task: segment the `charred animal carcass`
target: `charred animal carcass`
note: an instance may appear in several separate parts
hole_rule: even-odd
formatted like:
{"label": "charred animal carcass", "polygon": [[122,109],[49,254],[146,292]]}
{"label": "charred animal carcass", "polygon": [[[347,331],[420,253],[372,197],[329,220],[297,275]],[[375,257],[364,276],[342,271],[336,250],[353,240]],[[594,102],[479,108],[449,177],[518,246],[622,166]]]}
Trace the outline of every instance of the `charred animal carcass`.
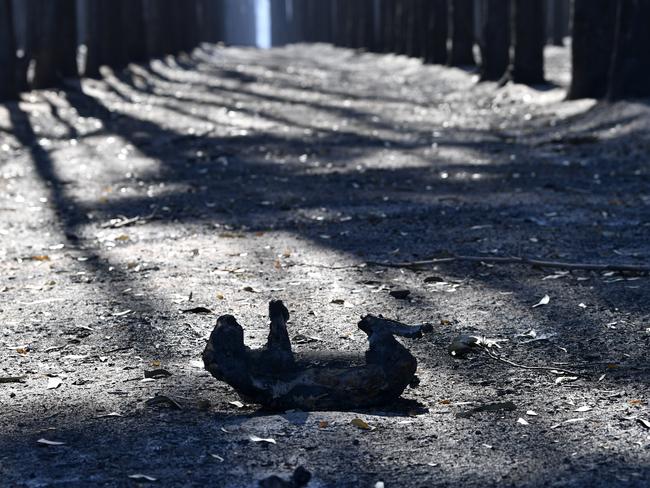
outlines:
{"label": "charred animal carcass", "polygon": [[349,355],[339,351],[297,354],[293,352],[287,329],[289,312],[280,300],[272,300],[269,305],[270,331],[266,345],[259,349],[250,349],[244,343],[243,329],[232,314],[219,317],[202,356],[206,370],[216,378],[231,385],[244,401],[277,410],[295,409],[308,410],[344,410],[385,405],[397,399],[408,385],[415,382],[417,359],[394,337],[418,338],[431,329],[430,325],[409,326],[380,316],[365,315],[357,326],[367,334],[369,343],[365,356]]}

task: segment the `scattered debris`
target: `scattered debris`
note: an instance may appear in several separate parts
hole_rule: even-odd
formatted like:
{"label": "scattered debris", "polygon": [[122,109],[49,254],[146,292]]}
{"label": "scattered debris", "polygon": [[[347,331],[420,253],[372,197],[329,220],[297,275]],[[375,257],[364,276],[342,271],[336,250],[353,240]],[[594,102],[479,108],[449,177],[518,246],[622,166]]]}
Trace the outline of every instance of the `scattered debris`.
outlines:
{"label": "scattered debris", "polygon": [[182,406],[178,402],[171,398],[167,396],[163,395],[157,395],[145,401],[146,404],[151,407],[155,407],[162,406],[170,408],[176,410],[182,410]]}
{"label": "scattered debris", "polygon": [[200,306],[181,310],[181,313],[206,314],[213,314],[213,311],[206,307]]}
{"label": "scattered debris", "polygon": [[644,274],[650,273],[650,265],[614,264],[608,264],[599,263],[595,264],[551,261],[522,257],[513,256],[509,257],[491,256],[476,256],[455,255],[448,257],[436,258],[428,260],[404,262],[393,263],[369,261],[365,263],[369,265],[399,268],[420,268],[420,267],[453,262],[460,262],[464,261],[471,262],[495,264],[514,264],[525,265],[533,267],[550,268],[555,268],[571,270],[611,271]]}
{"label": "scattered debris", "polygon": [[642,418],[636,418],[637,422],[645,428],[648,429],[650,429],[650,421],[647,420]]}
{"label": "scattered debris", "polygon": [[526,344],[534,342],[539,341],[547,340],[556,336],[558,334],[554,332],[538,332],[534,329],[532,329],[527,332],[522,334],[519,334],[518,337],[529,337],[531,338],[520,342],[522,344]]}
{"label": "scattered debris", "polygon": [[239,401],[235,400],[237,401],[232,401],[228,402],[229,404],[234,406],[240,409],[245,407],[245,404],[240,401]]}
{"label": "scattered debris", "polygon": [[552,425],[550,429],[555,429],[561,426],[561,425],[580,422],[587,420],[587,418],[573,418],[564,421],[560,423]]}
{"label": "scattered debris", "polygon": [[534,308],[549,304],[550,300],[550,296],[548,295],[544,295],[544,297],[536,304],[531,307]]}
{"label": "scattered debris", "polygon": [[369,424],[362,419],[358,418],[353,418],[350,423],[358,428],[362,430],[367,430],[372,431],[370,430],[375,430],[375,427],[370,426]]}
{"label": "scattered debris", "polygon": [[517,420],[517,422],[518,424],[526,426],[530,423],[523,418],[519,417]]}
{"label": "scattered debris", "polygon": [[22,376],[10,376],[8,377],[0,377],[0,384],[15,383],[24,383],[26,377]]}
{"label": "scattered debris", "polygon": [[397,299],[407,299],[411,293],[410,290],[406,289],[398,289],[394,290],[390,290],[389,295]]}
{"label": "scattered debris", "polygon": [[153,482],[157,481],[157,478],[147,475],[139,473],[134,474],[128,475],[128,478],[133,479],[138,481]]}
{"label": "scattered debris", "polygon": [[61,378],[57,377],[52,377],[48,379],[47,387],[45,388],[50,389],[56,389],[60,387],[63,382]]}
{"label": "scattered debris", "polygon": [[511,400],[506,402],[490,403],[481,405],[472,409],[468,411],[456,413],[456,417],[461,418],[468,418],[477,413],[484,412],[493,412],[510,411],[514,411],[518,408]]}
{"label": "scattered debris", "polygon": [[64,442],[57,441],[53,441],[43,438],[41,438],[36,441],[39,445],[46,446],[61,446],[67,444]]}
{"label": "scattered debris", "polygon": [[586,412],[592,410],[592,407],[588,406],[582,406],[577,408],[573,411],[578,412]]}
{"label": "scattered debris", "polygon": [[277,442],[272,438],[262,438],[257,436],[251,435],[249,438],[250,441],[256,443],[277,444]]}

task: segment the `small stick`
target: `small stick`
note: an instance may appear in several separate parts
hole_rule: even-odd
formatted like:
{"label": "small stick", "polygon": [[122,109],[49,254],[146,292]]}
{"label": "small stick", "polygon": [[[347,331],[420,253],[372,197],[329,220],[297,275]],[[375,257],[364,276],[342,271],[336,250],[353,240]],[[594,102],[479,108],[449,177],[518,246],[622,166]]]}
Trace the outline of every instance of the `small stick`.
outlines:
{"label": "small stick", "polygon": [[455,255],[450,257],[438,258],[427,260],[394,263],[386,262],[368,262],[367,264],[372,265],[397,268],[415,268],[423,266],[461,261],[490,263],[499,264],[515,264],[572,270],[609,271],[640,273],[650,273],[650,265],[615,264],[597,263],[593,264],[587,263],[563,262],[559,261],[550,261],[524,257],[512,256],[507,257],[493,256],[477,256]]}
{"label": "small stick", "polygon": [[579,376],[579,373],[568,370],[562,368],[542,366],[531,366],[519,364],[507,359],[497,355],[493,353],[486,348],[483,349],[489,357],[496,360],[512,366],[524,369],[531,370],[555,371],[562,372],[567,374]]}

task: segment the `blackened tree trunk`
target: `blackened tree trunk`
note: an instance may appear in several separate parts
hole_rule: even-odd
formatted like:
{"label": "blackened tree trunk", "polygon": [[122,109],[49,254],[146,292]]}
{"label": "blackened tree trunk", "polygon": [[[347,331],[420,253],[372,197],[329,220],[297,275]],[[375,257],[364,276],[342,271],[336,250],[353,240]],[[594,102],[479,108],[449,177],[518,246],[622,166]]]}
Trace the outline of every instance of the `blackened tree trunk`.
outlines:
{"label": "blackened tree trunk", "polygon": [[544,47],[545,43],[544,0],[513,0],[511,7],[513,11],[512,17],[512,34],[513,54],[509,74],[509,79],[517,83],[532,85],[544,83]]}
{"label": "blackened tree trunk", "polygon": [[650,0],[618,0],[617,5],[616,32],[609,81],[608,98],[613,99],[644,97],[650,96]]}
{"label": "blackened tree trunk", "polygon": [[451,0],[449,5],[451,22],[451,45],[449,55],[448,64],[452,66],[459,66],[474,65],[475,63],[473,52],[474,36],[474,0]]}
{"label": "blackened tree trunk", "polygon": [[[552,41],[553,45],[560,46],[564,46],[564,38],[568,36],[569,32],[569,24],[570,0],[550,0],[553,12],[552,15]],[[615,3],[610,1],[609,3]]]}
{"label": "blackened tree trunk", "polygon": [[32,83],[32,88],[42,88],[55,86],[64,78],[78,77],[77,58],[77,36],[76,5],[74,0],[60,0],[55,2],[50,0],[34,0],[30,9],[32,14],[31,21],[31,26],[33,30],[32,46],[34,63],[34,73]]}
{"label": "blackened tree trunk", "polygon": [[146,34],[146,28],[144,14],[144,0],[128,0],[123,4],[122,17],[122,21],[124,41],[124,45],[127,59],[133,62],[142,62],[147,59]]}
{"label": "blackened tree trunk", "polygon": [[58,0],[57,3],[57,41],[60,45],[58,48],[58,56],[59,70],[62,77],[67,78],[75,78],[79,76],[79,72],[77,58],[79,41],[78,36],[77,11],[76,0]]}
{"label": "blackened tree trunk", "polygon": [[617,3],[611,0],[574,0],[573,15],[572,62],[572,78],[567,99],[590,98],[603,98],[607,92],[616,23]]}
{"label": "blackened tree trunk", "polygon": [[35,27],[34,33],[33,57],[35,62],[34,69],[34,76],[32,80],[32,87],[37,89],[54,86],[59,82],[60,78],[58,69],[57,48],[60,41],[57,37],[57,3],[50,0],[35,0],[32,21]]}
{"label": "blackened tree trunk", "polygon": [[447,47],[449,19],[448,10],[448,4],[447,0],[428,0],[427,4],[427,44],[425,61],[434,64],[446,64],[448,57],[448,51]]}
{"label": "blackened tree trunk", "polygon": [[16,44],[14,32],[12,8],[11,0],[0,0],[0,97],[0,101],[12,100],[17,98],[18,94],[16,83],[17,76],[16,69]]}
{"label": "blackened tree trunk", "polygon": [[483,22],[481,38],[481,54],[480,81],[498,81],[507,73],[510,55],[510,2],[503,0],[486,0],[483,16]]}
{"label": "blackened tree trunk", "polygon": [[122,68],[128,64],[128,59],[122,23],[124,2],[130,0],[87,0],[85,18],[87,36],[86,43],[86,58],[84,75],[97,78],[101,76],[99,68],[104,65],[117,70]]}

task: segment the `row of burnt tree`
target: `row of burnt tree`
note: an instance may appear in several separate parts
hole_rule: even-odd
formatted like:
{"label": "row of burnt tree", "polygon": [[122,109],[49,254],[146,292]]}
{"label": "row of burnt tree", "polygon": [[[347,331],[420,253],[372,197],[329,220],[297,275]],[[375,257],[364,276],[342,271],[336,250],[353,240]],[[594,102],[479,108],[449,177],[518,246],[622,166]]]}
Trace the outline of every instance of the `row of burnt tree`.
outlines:
{"label": "row of burnt tree", "polygon": [[[650,0],[312,0],[271,0],[273,45],[289,42],[325,42],[377,52],[391,52],[420,58],[429,63],[465,66],[479,65],[480,80],[511,81],[533,85],[544,83],[544,47],[547,43],[562,44],[563,38],[571,33],[572,39],[573,77],[568,98],[613,98],[650,96]],[[474,48],[477,44],[480,49],[477,57]]]}
{"label": "row of burnt tree", "polygon": [[[478,46],[480,80],[510,81],[536,85],[544,82],[544,46],[549,40],[560,45],[572,25],[573,76],[568,98],[613,98],[650,96],[650,0],[270,0],[273,45],[291,42],[325,42],[377,52],[391,52],[422,58],[425,62],[458,66],[477,64],[474,46]],[[22,90],[54,86],[63,79],[83,76],[98,77],[101,65],[120,70],[125,64],[190,50],[201,42],[216,42],[224,39],[225,6],[235,0],[0,0],[0,100],[13,99]]]}
{"label": "row of burnt tree", "polygon": [[[56,86],[62,79],[82,76],[99,77],[101,65],[120,70],[130,62],[142,62],[155,57],[189,51],[202,42],[218,42],[221,38],[222,0],[0,0],[0,100],[15,99],[19,92],[29,89]],[[84,56],[79,56],[82,43]]]}

